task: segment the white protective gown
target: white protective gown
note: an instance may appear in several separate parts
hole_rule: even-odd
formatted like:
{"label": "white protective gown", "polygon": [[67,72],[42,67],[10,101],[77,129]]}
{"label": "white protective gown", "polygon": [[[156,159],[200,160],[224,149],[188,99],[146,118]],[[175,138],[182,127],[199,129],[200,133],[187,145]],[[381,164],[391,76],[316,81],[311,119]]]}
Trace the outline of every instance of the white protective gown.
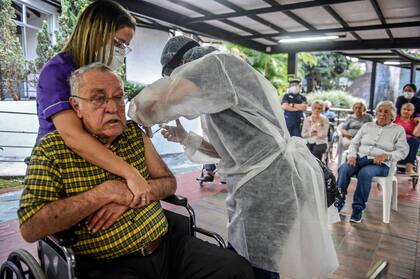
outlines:
{"label": "white protective gown", "polygon": [[[145,126],[166,122],[183,116],[190,119],[203,115],[207,125],[209,142],[215,147],[221,159],[218,167],[227,182],[228,189],[227,206],[229,220],[228,225],[228,240],[239,254],[245,257],[255,266],[266,270],[278,272],[291,278],[308,278],[330,274],[337,268],[338,262],[328,226],[324,181],[321,169],[301,138],[290,137],[286,127],[280,102],[275,88],[259,73],[238,57],[228,54],[217,53],[208,55],[177,68],[170,77],[162,78],[146,88],[131,101],[128,115],[135,121]],[[197,150],[199,143],[190,148],[189,155],[200,157]]]}

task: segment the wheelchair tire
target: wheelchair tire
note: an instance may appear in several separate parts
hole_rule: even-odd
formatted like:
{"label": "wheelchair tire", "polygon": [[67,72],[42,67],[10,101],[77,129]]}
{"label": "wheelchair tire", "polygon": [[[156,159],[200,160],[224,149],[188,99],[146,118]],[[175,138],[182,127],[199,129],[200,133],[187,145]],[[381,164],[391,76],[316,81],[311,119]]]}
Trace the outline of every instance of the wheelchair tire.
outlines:
{"label": "wheelchair tire", "polygon": [[[7,261],[12,263],[19,268],[20,272],[22,272],[23,276],[22,278],[31,279],[46,279],[46,277],[39,264],[31,254],[27,251],[22,249],[17,249],[19,250],[14,251],[8,256],[8,260]],[[24,265],[23,267],[22,263],[26,266],[27,270],[24,270]]]}

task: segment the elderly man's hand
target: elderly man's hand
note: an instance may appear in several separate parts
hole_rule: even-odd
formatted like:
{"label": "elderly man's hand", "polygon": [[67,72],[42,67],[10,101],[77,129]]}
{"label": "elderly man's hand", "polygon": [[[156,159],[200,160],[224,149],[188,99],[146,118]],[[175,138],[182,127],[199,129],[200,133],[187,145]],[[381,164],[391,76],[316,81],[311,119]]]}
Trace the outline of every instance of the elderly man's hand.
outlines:
{"label": "elderly man's hand", "polygon": [[121,205],[115,203],[111,203],[106,205],[96,212],[89,217],[87,226],[89,230],[93,233],[95,233],[100,230],[104,230],[107,229],[116,222],[116,221],[129,207]]}
{"label": "elderly man's hand", "polygon": [[347,160],[347,164],[351,166],[356,166],[356,158],[352,157],[349,157]]}
{"label": "elderly man's hand", "polygon": [[133,199],[133,195],[128,188],[125,182],[124,181],[114,180],[108,180],[99,185],[98,188],[102,191],[103,191],[106,196],[110,197],[111,201],[118,204],[127,206],[131,203]]}
{"label": "elderly man's hand", "polygon": [[384,161],[388,159],[388,155],[386,154],[382,154],[377,156],[373,159],[373,163],[379,165],[383,163]]}

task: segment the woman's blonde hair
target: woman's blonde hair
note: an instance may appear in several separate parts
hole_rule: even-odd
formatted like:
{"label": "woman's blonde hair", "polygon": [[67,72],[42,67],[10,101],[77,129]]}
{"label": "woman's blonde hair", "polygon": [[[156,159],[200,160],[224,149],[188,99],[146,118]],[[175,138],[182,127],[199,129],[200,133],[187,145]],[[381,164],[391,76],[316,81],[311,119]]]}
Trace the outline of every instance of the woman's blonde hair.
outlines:
{"label": "woman's blonde hair", "polygon": [[[92,3],[85,9],[79,17],[74,30],[69,39],[61,51],[73,56],[72,57],[75,68],[90,64],[94,62],[100,62],[108,64],[112,61],[112,56],[114,45],[113,38],[118,30],[125,27],[131,28],[135,31],[136,23],[134,17],[130,15],[128,11],[119,4],[115,2],[107,0],[100,0]],[[110,57],[105,57],[105,45],[111,41]]]}

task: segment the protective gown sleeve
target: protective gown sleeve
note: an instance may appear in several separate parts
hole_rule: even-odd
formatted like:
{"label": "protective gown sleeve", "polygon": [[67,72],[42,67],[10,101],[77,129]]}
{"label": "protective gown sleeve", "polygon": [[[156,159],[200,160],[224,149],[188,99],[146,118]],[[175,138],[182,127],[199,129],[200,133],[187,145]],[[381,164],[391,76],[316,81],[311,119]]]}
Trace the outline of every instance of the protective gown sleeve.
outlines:
{"label": "protective gown sleeve", "polygon": [[202,58],[186,64],[176,69],[170,77],[165,77],[155,82],[140,92],[130,103],[128,114],[134,121],[144,126],[151,126],[155,124],[164,123],[176,119],[183,116],[189,119],[195,118],[202,114],[210,114],[219,112],[234,106],[238,103],[238,99],[231,81],[224,65],[224,58],[213,55],[208,55]]}

